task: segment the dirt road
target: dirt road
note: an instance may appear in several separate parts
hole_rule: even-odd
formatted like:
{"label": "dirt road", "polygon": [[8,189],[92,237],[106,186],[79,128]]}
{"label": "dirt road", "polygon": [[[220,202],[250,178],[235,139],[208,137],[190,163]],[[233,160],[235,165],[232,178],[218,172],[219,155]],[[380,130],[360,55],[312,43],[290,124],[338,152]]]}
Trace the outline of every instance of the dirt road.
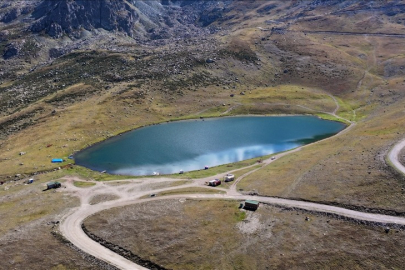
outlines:
{"label": "dirt road", "polygon": [[405,225],[405,218],[360,212],[333,206],[318,204],[314,203],[276,198],[252,196],[219,195],[219,194],[212,195],[206,194],[192,194],[188,195],[177,195],[138,200],[137,198],[128,198],[121,200],[108,202],[93,206],[83,206],[76,210],[62,222],[60,229],[64,236],[72,242],[76,246],[82,250],[121,269],[147,269],[124,258],[95,242],[84,233],[81,227],[83,220],[89,216],[102,210],[145,202],[158,199],[178,199],[183,198],[206,199],[223,199],[242,200],[251,199],[266,203],[315,211],[335,214],[361,220],[382,223],[392,223]]}
{"label": "dirt road", "polygon": [[[308,202],[271,197],[251,196],[243,195],[237,192],[236,184],[247,175],[255,171],[255,168],[253,170],[239,177],[228,190],[216,187],[214,189],[219,189],[225,192],[225,194],[191,194],[151,197],[144,199],[151,194],[159,194],[160,192],[182,188],[191,187],[202,187],[207,188],[204,183],[209,179],[222,178],[226,173],[221,174],[207,178],[191,180],[179,185],[170,185],[175,182],[184,180],[165,178],[145,178],[143,179],[114,181],[106,183],[96,182],[95,186],[88,188],[78,188],[73,185],[73,181],[81,181],[80,179],[69,177],[65,178],[66,182],[64,191],[80,198],[81,206],[72,210],[69,214],[64,217],[60,226],[60,230],[63,235],[76,246],[85,252],[94,256],[121,269],[147,269],[124,258],[99,244],[88,237],[83,231],[81,226],[84,220],[91,215],[106,209],[147,202],[152,200],[185,199],[204,199],[255,200],[266,203],[288,207],[333,214],[359,220],[385,224],[394,224],[405,226],[405,217],[391,216],[360,212],[339,207]],[[395,145],[388,155],[388,158],[397,169],[405,174],[405,168],[398,160],[398,156],[401,149],[405,147],[405,139]],[[91,199],[98,195],[105,195],[108,194],[114,194],[119,198],[117,199],[93,205],[90,204]],[[284,155],[300,150],[302,148],[298,148],[294,150],[276,155],[275,158],[277,159]],[[265,166],[273,162],[274,158],[264,160]],[[353,127],[353,122],[344,132]]]}
{"label": "dirt road", "polygon": [[398,158],[399,156],[400,151],[404,148],[405,148],[405,139],[403,139],[403,140],[396,144],[389,153],[388,156],[389,161],[391,162],[394,168],[395,168],[402,173],[405,174],[405,168],[400,162]]}
{"label": "dirt road", "polygon": [[[204,199],[255,200],[266,203],[288,207],[333,214],[359,220],[387,224],[396,224],[405,226],[405,217],[399,217],[360,212],[339,207],[308,202],[269,197],[251,196],[239,194],[234,187],[229,189],[221,189],[227,194],[190,194],[156,197],[152,197],[145,199],[139,199],[152,193],[157,194],[164,191],[187,187],[205,187],[204,184],[205,179],[197,179],[183,185],[179,185],[174,187],[154,188],[154,186],[176,180],[165,178],[155,179],[157,178],[129,181],[125,184],[118,180],[121,184],[116,186],[104,183],[98,183],[93,187],[84,189],[75,187],[72,182],[79,179],[67,179],[65,191],[81,198],[81,206],[72,210],[61,222],[60,229],[63,235],[76,246],[85,252],[96,257],[121,269],[147,269],[120,256],[89,238],[83,231],[81,227],[83,222],[87,217],[100,211],[112,208],[141,203],[153,200],[184,199]],[[114,193],[121,198],[94,205],[89,204],[90,198],[96,195]],[[400,149],[401,145],[405,144],[405,139],[398,147],[393,149]],[[392,154],[397,157],[395,153],[397,150]]]}

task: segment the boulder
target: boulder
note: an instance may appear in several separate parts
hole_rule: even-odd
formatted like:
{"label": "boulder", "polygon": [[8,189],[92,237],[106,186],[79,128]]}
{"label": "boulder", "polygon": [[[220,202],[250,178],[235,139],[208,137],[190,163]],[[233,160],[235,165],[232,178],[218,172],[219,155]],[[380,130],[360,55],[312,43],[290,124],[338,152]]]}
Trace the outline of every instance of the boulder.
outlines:
{"label": "boulder", "polygon": [[16,19],[20,14],[19,10],[16,8],[14,8],[9,11],[2,17],[1,21],[5,23],[9,23]]}
{"label": "boulder", "polygon": [[22,41],[16,41],[11,43],[6,46],[3,56],[3,58],[7,60],[8,59],[18,56],[20,53],[24,44],[25,44],[25,40],[20,40]]}
{"label": "boulder", "polygon": [[59,38],[63,36],[63,30],[61,26],[57,23],[52,23],[49,28],[47,32],[49,36],[53,37],[54,38]]}
{"label": "boulder", "polygon": [[7,30],[2,30],[4,31],[0,31],[0,41],[5,41],[7,40],[9,35],[9,31]]}
{"label": "boulder", "polygon": [[66,50],[61,48],[53,48],[49,49],[49,57],[52,58],[57,58],[64,55],[65,53],[66,55]]}

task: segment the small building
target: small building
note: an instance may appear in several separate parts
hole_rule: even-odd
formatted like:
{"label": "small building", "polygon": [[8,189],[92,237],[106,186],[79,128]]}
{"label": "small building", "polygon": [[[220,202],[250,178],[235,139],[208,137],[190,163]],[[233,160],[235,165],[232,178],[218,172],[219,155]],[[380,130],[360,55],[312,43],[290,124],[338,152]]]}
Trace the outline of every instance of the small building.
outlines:
{"label": "small building", "polygon": [[34,181],[33,177],[32,179],[31,177],[27,182],[27,184],[32,184]]}
{"label": "small building", "polygon": [[232,174],[226,174],[224,177],[224,181],[227,182],[233,181],[234,179],[234,175]]}
{"label": "small building", "polygon": [[57,182],[49,182],[51,183],[47,183],[47,189],[54,189],[59,188],[61,187],[61,183]]}
{"label": "small building", "polygon": [[218,179],[214,179],[216,180],[212,180],[208,182],[209,187],[210,186],[215,186],[213,187],[220,185],[221,183],[222,182]]}
{"label": "small building", "polygon": [[51,162],[54,163],[62,163],[64,160],[60,158],[54,158],[54,160],[53,158]]}
{"label": "small building", "polygon": [[250,210],[254,211],[258,209],[259,203],[258,201],[252,200],[246,200],[245,203],[244,209],[249,210]]}

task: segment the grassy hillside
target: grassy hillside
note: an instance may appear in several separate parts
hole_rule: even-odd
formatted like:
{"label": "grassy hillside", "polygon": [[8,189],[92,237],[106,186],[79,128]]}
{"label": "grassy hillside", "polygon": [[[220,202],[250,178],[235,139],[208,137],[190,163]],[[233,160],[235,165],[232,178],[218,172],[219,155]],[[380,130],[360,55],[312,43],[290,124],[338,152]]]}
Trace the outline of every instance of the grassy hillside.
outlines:
{"label": "grassy hillside", "polygon": [[[73,198],[51,192],[42,193],[45,182],[69,175],[85,179],[108,180],[127,177],[106,175],[73,165],[68,157],[76,151],[119,134],[142,126],[183,119],[237,115],[311,114],[334,120],[352,122],[352,126],[342,134],[306,147],[262,167],[242,180],[236,188],[247,193],[254,191],[262,195],[314,201],[360,210],[405,215],[405,177],[391,168],[385,157],[390,148],[404,136],[405,116],[405,27],[401,1],[352,1],[348,4],[340,1],[236,1],[222,11],[208,28],[192,31],[184,39],[177,39],[172,31],[170,38],[138,41],[123,34],[98,29],[83,32],[80,38],[64,36],[60,39],[51,39],[43,33],[35,34],[25,31],[29,19],[8,23],[0,22],[0,50],[4,53],[14,43],[21,47],[20,54],[9,59],[0,59],[0,181],[7,183],[0,187],[0,212],[6,221],[0,229],[0,252],[13,255],[0,264],[0,268],[17,268],[82,269],[98,267],[87,263],[92,259],[83,257],[51,234],[51,222],[59,219],[79,202]],[[384,233],[382,228],[374,228],[310,215],[311,222],[303,222],[303,213],[266,206],[246,218],[228,202],[192,201],[169,210],[157,218],[146,211],[133,228],[143,230],[144,236],[136,239],[114,235],[110,239],[152,260],[174,268],[191,269],[197,265],[209,268],[219,264],[224,269],[262,268],[270,264],[264,258],[271,253],[271,266],[275,268],[325,268],[335,266],[341,268],[400,268],[403,262],[399,249],[401,232]],[[111,228],[116,212],[100,214],[86,222],[86,226],[100,235]],[[219,167],[209,171],[187,173],[185,177],[206,177],[214,173],[251,165],[255,160]],[[39,247],[55,261],[41,265],[32,243],[42,243]],[[259,220],[259,226],[252,234],[242,229]],[[100,195],[92,203],[117,199],[113,196]],[[23,181],[36,174],[35,185],[24,185]],[[66,162],[56,165],[51,163],[51,158],[64,158]],[[122,220],[122,234],[131,232],[130,227]],[[158,220],[152,227],[143,225],[151,220]],[[176,261],[166,257],[175,250]],[[158,213],[161,206],[157,203],[151,206]],[[179,237],[180,241],[171,243],[173,236]],[[197,251],[195,239],[202,243]],[[186,189],[185,192],[196,192],[200,189]],[[182,239],[182,232],[191,231]],[[67,260],[62,254],[70,254]]]}

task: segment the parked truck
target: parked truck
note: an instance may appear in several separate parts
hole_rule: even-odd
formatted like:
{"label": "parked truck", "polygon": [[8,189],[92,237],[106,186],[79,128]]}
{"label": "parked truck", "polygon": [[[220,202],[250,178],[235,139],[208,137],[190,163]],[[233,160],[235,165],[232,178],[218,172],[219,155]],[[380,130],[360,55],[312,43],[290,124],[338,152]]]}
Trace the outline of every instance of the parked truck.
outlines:
{"label": "parked truck", "polygon": [[253,211],[257,210],[259,206],[259,202],[254,200],[246,200],[244,205],[244,209]]}
{"label": "parked truck", "polygon": [[61,183],[57,182],[49,182],[51,183],[47,183],[47,190],[50,189],[56,189],[61,187]]}

